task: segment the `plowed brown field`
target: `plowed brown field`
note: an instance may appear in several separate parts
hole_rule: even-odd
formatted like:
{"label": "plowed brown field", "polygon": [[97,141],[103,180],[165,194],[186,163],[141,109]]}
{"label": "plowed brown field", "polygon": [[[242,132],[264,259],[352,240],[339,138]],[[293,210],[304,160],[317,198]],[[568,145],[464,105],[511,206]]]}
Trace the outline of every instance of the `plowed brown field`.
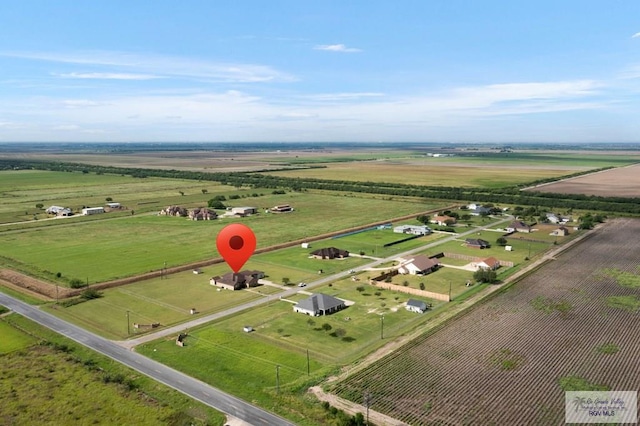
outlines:
{"label": "plowed brown field", "polygon": [[528,189],[543,192],[571,194],[579,194],[614,197],[640,197],[640,164],[636,164],[631,166],[617,168],[575,178],[535,187]]}
{"label": "plowed brown field", "polygon": [[[640,390],[640,313],[636,310],[608,306],[607,299],[612,296],[628,296],[640,298],[640,287],[620,285],[608,271],[615,270],[637,276],[640,248],[636,236],[640,234],[640,220],[618,219],[595,231],[593,235],[516,284],[507,291],[474,308],[461,318],[451,322],[430,336],[419,339],[336,385],[334,392],[339,396],[362,404],[365,390],[372,394],[370,408],[412,425],[564,425],[564,393],[558,379],[573,376],[615,390]],[[616,349],[610,353],[602,349],[605,344]]]}

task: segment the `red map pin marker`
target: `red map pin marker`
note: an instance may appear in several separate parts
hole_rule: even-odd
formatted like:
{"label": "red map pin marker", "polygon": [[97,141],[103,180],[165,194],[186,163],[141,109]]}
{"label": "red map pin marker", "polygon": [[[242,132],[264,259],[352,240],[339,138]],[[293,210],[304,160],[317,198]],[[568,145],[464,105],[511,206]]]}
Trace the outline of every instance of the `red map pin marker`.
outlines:
{"label": "red map pin marker", "polygon": [[222,229],[217,236],[216,243],[218,251],[222,256],[225,261],[232,269],[237,274],[243,266],[255,251],[256,245],[256,238],[253,232],[248,226],[241,224],[230,224]]}

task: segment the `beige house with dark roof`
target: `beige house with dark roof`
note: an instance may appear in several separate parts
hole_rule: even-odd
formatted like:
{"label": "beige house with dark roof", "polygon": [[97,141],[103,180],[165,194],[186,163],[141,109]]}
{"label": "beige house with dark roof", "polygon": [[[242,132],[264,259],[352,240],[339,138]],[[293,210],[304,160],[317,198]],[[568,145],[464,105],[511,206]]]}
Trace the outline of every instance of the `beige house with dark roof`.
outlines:
{"label": "beige house with dark roof", "polygon": [[436,258],[432,258],[422,255],[418,255],[414,257],[414,258],[404,262],[398,267],[398,272],[402,274],[421,275],[425,275],[430,273],[436,270],[440,265],[440,261]]}

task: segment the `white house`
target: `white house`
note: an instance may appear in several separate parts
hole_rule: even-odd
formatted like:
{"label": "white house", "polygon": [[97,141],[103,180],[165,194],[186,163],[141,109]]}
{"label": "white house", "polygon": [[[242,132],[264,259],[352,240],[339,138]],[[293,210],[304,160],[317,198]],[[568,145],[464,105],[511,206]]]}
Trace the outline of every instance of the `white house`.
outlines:
{"label": "white house", "polygon": [[83,208],[82,211],[82,215],[90,215],[104,213],[105,211],[103,207],[91,207],[87,208]]}
{"label": "white house", "polygon": [[118,202],[109,202],[105,205],[110,208],[113,209],[117,209],[121,208],[121,204]]}
{"label": "white house", "polygon": [[420,226],[414,225],[401,225],[393,228],[393,233],[399,233],[417,235],[427,235],[432,233],[432,231],[429,227],[424,225]]}

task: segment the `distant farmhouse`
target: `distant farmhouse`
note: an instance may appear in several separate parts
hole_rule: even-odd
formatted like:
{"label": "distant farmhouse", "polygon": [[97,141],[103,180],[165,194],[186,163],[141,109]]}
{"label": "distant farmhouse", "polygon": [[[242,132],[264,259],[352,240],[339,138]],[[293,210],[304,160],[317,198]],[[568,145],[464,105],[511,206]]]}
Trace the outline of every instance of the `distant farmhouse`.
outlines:
{"label": "distant farmhouse", "polygon": [[335,247],[326,247],[328,248],[323,248],[316,250],[311,253],[311,256],[320,259],[337,259],[349,257],[349,252],[346,250],[339,249]]}
{"label": "distant farmhouse", "polygon": [[185,208],[180,206],[174,205],[170,206],[168,206],[160,211],[157,215],[164,215],[171,216],[186,217],[188,214],[188,210]]}
{"label": "distant farmhouse", "polygon": [[103,207],[91,207],[87,208],[83,208],[82,211],[82,215],[89,215],[105,213],[105,211]]}
{"label": "distant farmhouse", "polygon": [[320,293],[311,295],[309,298],[299,301],[293,308],[294,312],[301,313],[308,315],[314,316],[329,315],[345,308],[346,306],[344,301],[331,296]]}
{"label": "distant farmhouse", "polygon": [[264,272],[258,271],[245,270],[238,273],[230,272],[222,276],[215,276],[210,279],[210,284],[224,289],[233,290],[239,290],[252,287],[255,287],[259,285],[259,279],[264,278]]}
{"label": "distant farmhouse", "polygon": [[476,216],[489,215],[491,212],[491,208],[483,206],[478,204],[472,203],[467,206],[468,209],[470,214]]}
{"label": "distant farmhouse", "polygon": [[553,213],[546,213],[546,220],[551,223],[563,225],[570,221],[572,219],[569,217],[565,217],[557,215]]}
{"label": "distant farmhouse", "polygon": [[490,248],[491,246],[489,242],[485,240],[481,239],[475,239],[469,238],[465,240],[465,244],[467,247],[481,249]]}
{"label": "distant farmhouse", "polygon": [[278,205],[273,207],[268,211],[275,213],[280,213],[291,212],[295,210],[290,206],[291,205],[286,204],[282,205]]}
{"label": "distant farmhouse", "polygon": [[217,218],[217,213],[212,209],[207,208],[203,207],[201,208],[195,208],[189,211],[188,214],[189,219],[196,221],[201,220],[213,220]]}
{"label": "distant farmhouse", "polygon": [[440,261],[436,258],[432,258],[422,255],[418,255],[413,258],[400,264],[398,272],[402,274],[421,275],[425,275],[437,270],[440,265]]}
{"label": "distant farmhouse", "polygon": [[448,226],[456,223],[456,218],[454,217],[449,216],[445,215],[435,215],[430,221],[430,223],[433,223],[442,226]]}
{"label": "distant farmhouse", "polygon": [[426,303],[425,302],[413,299],[409,299],[406,304],[406,310],[411,311],[409,312],[423,313],[427,311],[428,307]]}
{"label": "distant farmhouse", "polygon": [[393,232],[396,233],[408,234],[417,235],[428,235],[432,233],[432,230],[428,226],[422,225],[421,226],[415,225],[401,225],[393,228]]}
{"label": "distant farmhouse", "polygon": [[560,227],[552,231],[549,235],[556,236],[567,236],[569,233],[569,229],[563,226],[560,226]]}
{"label": "distant farmhouse", "polygon": [[44,211],[48,214],[52,214],[58,216],[72,216],[73,214],[72,210],[71,209],[59,206],[51,206]]}
{"label": "distant farmhouse", "polygon": [[519,232],[524,233],[528,233],[532,232],[532,227],[525,223],[521,221],[515,221],[505,228],[508,233]]}
{"label": "distant farmhouse", "polygon": [[255,214],[259,211],[257,207],[232,207],[231,210],[232,214],[243,217],[248,215]]}

